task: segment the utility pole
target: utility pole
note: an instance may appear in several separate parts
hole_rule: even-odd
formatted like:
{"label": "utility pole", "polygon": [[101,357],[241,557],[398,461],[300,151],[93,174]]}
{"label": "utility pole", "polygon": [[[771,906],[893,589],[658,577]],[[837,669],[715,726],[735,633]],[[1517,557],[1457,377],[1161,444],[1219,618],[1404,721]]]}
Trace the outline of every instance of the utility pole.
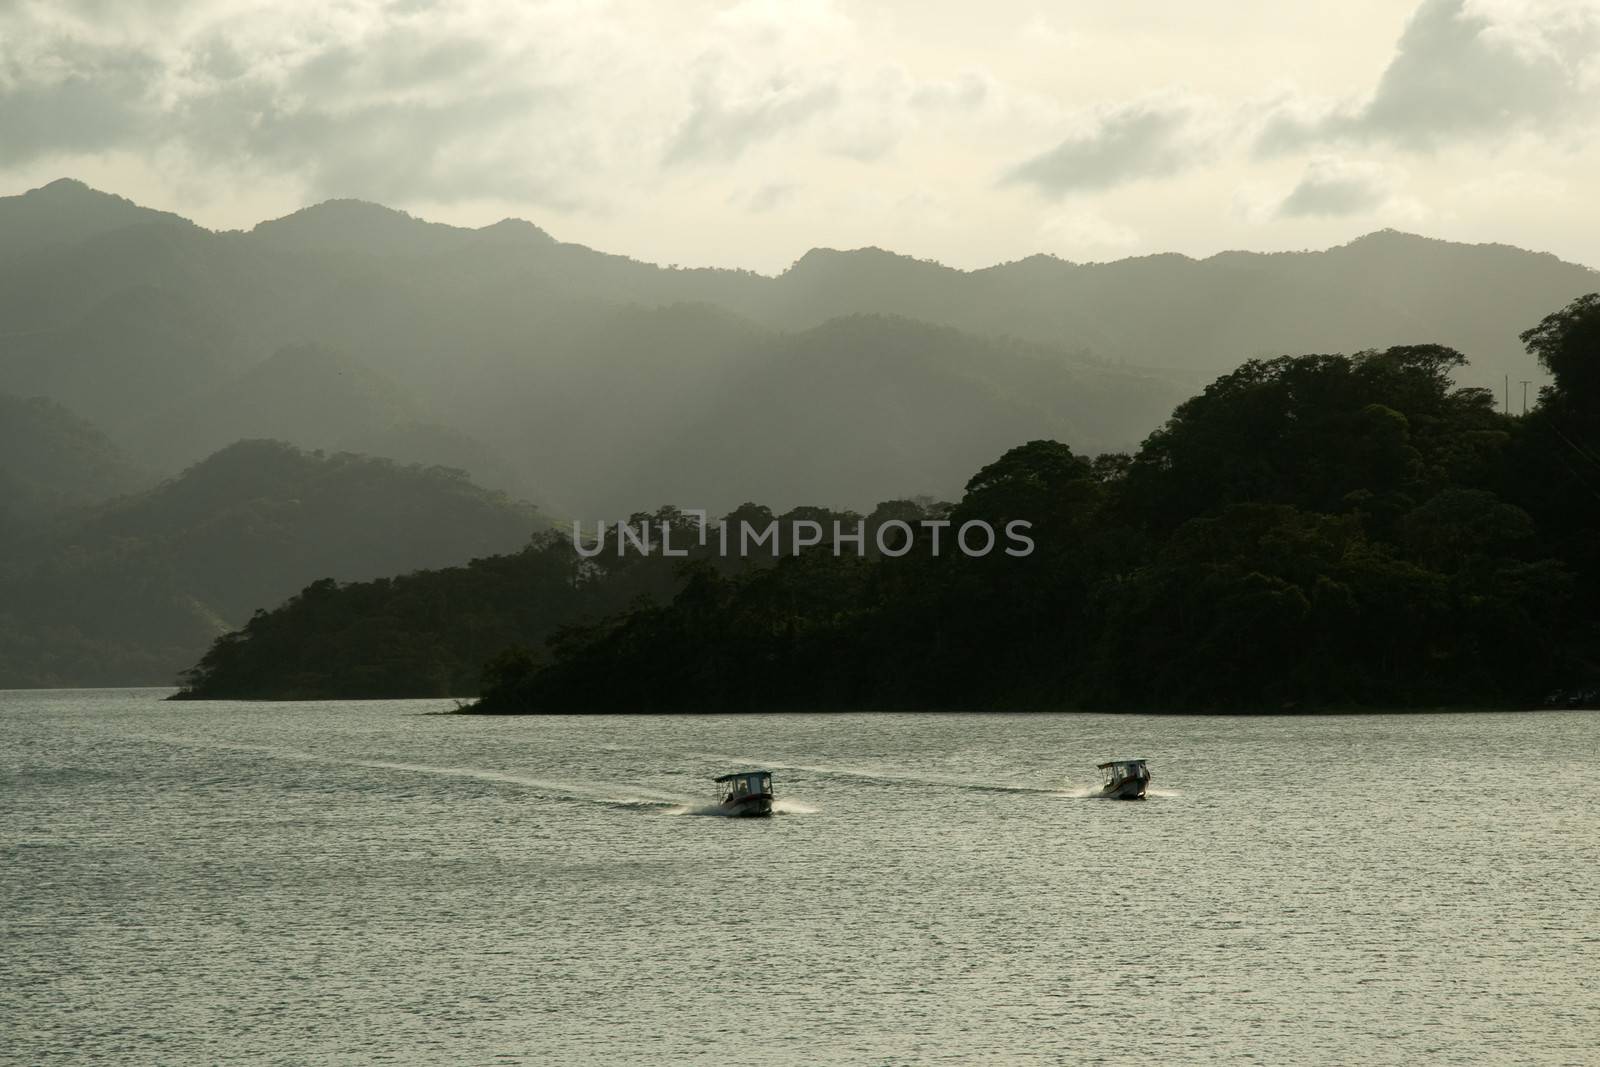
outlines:
{"label": "utility pole", "polygon": [[1509,415],[1509,374],[1504,375],[1504,397],[1503,412]]}
{"label": "utility pole", "polygon": [[1527,415],[1527,391],[1530,384],[1530,380],[1519,380],[1523,388],[1522,405],[1522,414]]}

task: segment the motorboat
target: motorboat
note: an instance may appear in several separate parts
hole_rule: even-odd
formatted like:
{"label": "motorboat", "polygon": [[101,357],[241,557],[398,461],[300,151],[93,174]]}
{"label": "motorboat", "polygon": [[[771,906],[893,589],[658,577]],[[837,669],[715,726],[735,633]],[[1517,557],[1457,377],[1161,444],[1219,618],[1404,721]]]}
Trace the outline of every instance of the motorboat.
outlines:
{"label": "motorboat", "polygon": [[720,789],[720,803],[726,814],[739,817],[769,817],[773,811],[773,796],[770,770],[747,770],[720,775],[714,779]]}
{"label": "motorboat", "polygon": [[1147,786],[1152,777],[1144,758],[1128,758],[1108,761],[1097,765],[1102,774],[1103,784],[1097,796],[1112,799],[1135,800],[1145,799]]}

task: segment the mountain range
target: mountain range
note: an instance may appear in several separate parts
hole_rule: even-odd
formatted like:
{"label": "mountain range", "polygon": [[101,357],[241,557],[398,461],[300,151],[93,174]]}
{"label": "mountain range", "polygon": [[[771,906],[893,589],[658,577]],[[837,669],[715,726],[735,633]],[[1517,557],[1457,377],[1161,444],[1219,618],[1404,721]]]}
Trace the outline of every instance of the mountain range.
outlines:
{"label": "mountain range", "polygon": [[1082,454],[1133,449],[1206,383],[1251,357],[1442,342],[1472,359],[1457,381],[1496,390],[1547,381],[1516,338],[1548,311],[1600,286],[1592,269],[1506,246],[1456,244],[1387,231],[1321,252],[1148,257],[1082,265],[1042,256],[968,272],[875,249],[809,251],[781,275],[657,266],[559,241],[525,220],[466,230],[361,201],[329,201],[243,231],[215,232],[69,179],[0,200],[0,685],[168,683],[217,636],[319,580],[370,581],[520,548],[557,518],[614,519],[667,505],[724,513],[745,502],[870,510],[882,500],[955,499],[969,474],[1023,440],[1057,440]]}
{"label": "mountain range", "polygon": [[169,475],[241,437],[274,437],[304,448],[359,451],[466,469],[476,480],[564,515],[613,516],[665,503],[725,510],[746,499],[867,508],[888,497],[955,495],[966,472],[1010,442],[1049,436],[1084,452],[1132,449],[1192,390],[1250,357],[1430,342],[1456,346],[1472,360],[1460,382],[1495,389],[1546,380],[1515,338],[1549,309],[1600,286],[1594,270],[1509,246],[1455,244],[1385,230],[1323,252],[1224,253],[1201,260],[1168,254],[1085,265],[1042,256],[968,272],[875,249],[811,250],[776,278],[745,271],[662,267],[561,242],[531,223],[510,219],[477,230],[441,225],[363,201],[329,201],[241,232],[216,232],[66,179],[0,202],[0,392],[51,398],[105,434],[135,467]]}

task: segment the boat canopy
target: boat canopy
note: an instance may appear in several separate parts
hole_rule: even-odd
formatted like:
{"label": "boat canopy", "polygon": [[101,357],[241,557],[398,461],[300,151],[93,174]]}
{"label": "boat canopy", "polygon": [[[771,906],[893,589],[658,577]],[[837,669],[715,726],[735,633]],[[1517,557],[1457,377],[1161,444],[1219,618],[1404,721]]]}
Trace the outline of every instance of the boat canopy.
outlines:
{"label": "boat canopy", "polygon": [[733,803],[742,802],[745,798],[756,797],[770,798],[772,793],[771,774],[765,770],[747,770],[718,776],[713,780],[719,785],[719,792],[725,803]]}
{"label": "boat canopy", "polygon": [[770,776],[770,771],[764,770],[749,770],[745,771],[733,772],[715,777],[713,780],[718,783],[722,783],[741,778],[746,778],[752,776]]}
{"label": "boat canopy", "polygon": [[1107,761],[1098,765],[1107,787],[1117,786],[1130,781],[1147,782],[1152,778],[1143,758],[1127,758],[1127,759]]}

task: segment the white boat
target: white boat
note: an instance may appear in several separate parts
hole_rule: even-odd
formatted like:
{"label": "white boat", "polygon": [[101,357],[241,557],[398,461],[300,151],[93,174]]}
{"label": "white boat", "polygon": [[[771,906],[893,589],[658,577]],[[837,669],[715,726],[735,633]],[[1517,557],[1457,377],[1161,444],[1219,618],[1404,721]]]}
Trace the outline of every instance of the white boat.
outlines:
{"label": "white boat", "polygon": [[1147,786],[1152,777],[1144,758],[1127,758],[1108,761],[1097,765],[1102,774],[1103,784],[1098,796],[1114,799],[1134,800],[1145,799]]}

